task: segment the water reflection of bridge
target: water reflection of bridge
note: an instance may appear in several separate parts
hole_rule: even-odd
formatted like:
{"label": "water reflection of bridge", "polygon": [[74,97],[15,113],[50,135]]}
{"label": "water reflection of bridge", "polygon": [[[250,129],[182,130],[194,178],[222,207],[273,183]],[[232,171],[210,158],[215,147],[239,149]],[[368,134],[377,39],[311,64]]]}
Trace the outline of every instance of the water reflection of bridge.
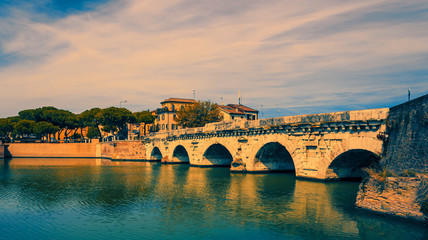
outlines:
{"label": "water reflection of bridge", "polygon": [[230,225],[243,229],[255,229],[277,232],[278,238],[287,238],[316,239],[320,238],[341,239],[370,239],[374,236],[381,236],[385,239],[396,239],[404,233],[412,239],[424,239],[423,233],[413,225],[406,226],[402,221],[394,225],[387,219],[378,218],[353,210],[358,184],[353,182],[337,183],[327,183],[298,180],[291,174],[243,174],[231,173],[223,168],[193,168],[186,165],[161,165],[156,163],[140,162],[127,163],[121,162],[99,161],[95,159],[79,160],[71,164],[65,163],[70,159],[44,159],[35,165],[25,159],[13,159],[7,163],[7,168],[0,168],[3,179],[0,183],[0,198],[11,203],[28,207],[35,203],[37,209],[66,209],[94,216],[108,216],[119,221],[127,218],[134,219],[138,222],[144,221],[159,228],[153,231],[161,232],[179,229],[182,224],[188,224],[201,231],[212,231],[220,234],[223,228]]}
{"label": "water reflection of bridge", "polygon": [[231,170],[247,172],[280,171],[294,171],[298,177],[322,179],[352,178],[361,176],[361,169],[377,162],[382,149],[382,141],[377,139],[377,135],[385,130],[385,121],[389,109],[372,109],[367,110],[285,117],[253,121],[242,121],[226,122],[209,124],[202,128],[198,128],[172,131],[160,134],[154,134],[145,140],[147,155],[153,160],[161,160],[166,163],[189,163],[195,166],[230,166]]}

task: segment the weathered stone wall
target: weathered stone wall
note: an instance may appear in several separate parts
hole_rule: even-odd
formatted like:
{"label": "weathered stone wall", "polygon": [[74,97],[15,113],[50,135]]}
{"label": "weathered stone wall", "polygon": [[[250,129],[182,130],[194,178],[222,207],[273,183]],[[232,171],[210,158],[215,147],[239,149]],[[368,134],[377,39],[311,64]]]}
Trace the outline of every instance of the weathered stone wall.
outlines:
{"label": "weathered stone wall", "polygon": [[404,169],[420,173],[428,173],[428,95],[426,95],[421,97],[397,106],[391,108],[387,122],[387,132],[389,136],[386,148],[386,155],[382,163],[384,166],[396,172],[400,172]]}
{"label": "weathered stone wall", "polygon": [[138,141],[116,141],[118,142],[113,142],[99,143],[97,147],[97,156],[103,158],[108,158],[114,160],[146,160],[146,152],[145,145]]}
{"label": "weathered stone wall", "polygon": [[5,157],[60,157],[74,158],[72,157],[81,158],[92,158],[96,157],[96,143],[33,143],[11,143],[6,145],[7,149],[5,149]]}
{"label": "weathered stone wall", "polygon": [[382,179],[380,182],[378,179],[372,178],[361,183],[357,197],[356,206],[360,208],[387,215],[403,217],[420,221],[428,221],[428,216],[425,216],[421,211],[421,204],[417,201],[418,197],[418,192],[421,187],[422,179],[414,177],[390,177]]}

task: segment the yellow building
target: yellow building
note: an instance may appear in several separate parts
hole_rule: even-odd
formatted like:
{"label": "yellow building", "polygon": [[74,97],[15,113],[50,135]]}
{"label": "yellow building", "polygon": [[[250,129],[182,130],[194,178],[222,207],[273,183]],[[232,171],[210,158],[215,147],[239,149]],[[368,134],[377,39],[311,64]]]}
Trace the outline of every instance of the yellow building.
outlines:
{"label": "yellow building", "polygon": [[219,107],[221,111],[220,111],[223,117],[223,121],[230,121],[236,119],[257,120],[258,118],[258,111],[243,105],[239,104],[229,104],[225,106],[224,105],[220,105]]}
{"label": "yellow building", "polygon": [[175,98],[170,98],[161,102],[161,108],[160,108],[156,110],[156,114],[157,116],[155,121],[155,125],[160,132],[165,131],[178,129],[180,128],[175,120],[176,114],[177,111],[184,108],[186,106],[193,104],[197,102],[193,99]]}

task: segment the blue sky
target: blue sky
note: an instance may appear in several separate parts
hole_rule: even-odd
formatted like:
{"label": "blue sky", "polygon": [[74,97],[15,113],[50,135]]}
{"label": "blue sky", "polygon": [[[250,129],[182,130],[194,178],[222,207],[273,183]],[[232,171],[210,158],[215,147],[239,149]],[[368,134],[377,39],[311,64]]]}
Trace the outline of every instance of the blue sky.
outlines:
{"label": "blue sky", "polygon": [[20,110],[45,106],[54,106],[78,113],[93,107],[119,106],[120,101],[127,100],[124,106],[133,111],[158,108],[160,101],[169,97],[192,98],[195,89],[197,99],[208,100],[219,103],[236,103],[240,90],[243,104],[259,109],[265,117],[386,107],[390,107],[407,100],[407,88],[411,89],[413,98],[427,94],[428,90],[428,2],[413,0],[342,1],[226,0],[167,0],[163,1],[113,0],[80,0],[74,1],[60,0],[2,0],[0,6],[0,117],[16,115]]}

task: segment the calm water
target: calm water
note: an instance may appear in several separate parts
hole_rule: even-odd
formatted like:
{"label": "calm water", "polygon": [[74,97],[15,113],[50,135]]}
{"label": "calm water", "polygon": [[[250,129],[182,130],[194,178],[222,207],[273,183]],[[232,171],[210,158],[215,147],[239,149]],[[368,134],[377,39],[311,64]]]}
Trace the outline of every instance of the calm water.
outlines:
{"label": "calm water", "polygon": [[297,180],[290,174],[245,174],[231,173],[225,168],[197,168],[186,165],[162,165],[158,163],[122,163],[91,159],[13,159],[5,162],[0,161],[0,239],[201,239],[377,239],[428,239],[428,231],[426,226],[410,223],[400,220],[383,217],[356,210],[354,206],[358,183],[352,182],[325,183]]}

